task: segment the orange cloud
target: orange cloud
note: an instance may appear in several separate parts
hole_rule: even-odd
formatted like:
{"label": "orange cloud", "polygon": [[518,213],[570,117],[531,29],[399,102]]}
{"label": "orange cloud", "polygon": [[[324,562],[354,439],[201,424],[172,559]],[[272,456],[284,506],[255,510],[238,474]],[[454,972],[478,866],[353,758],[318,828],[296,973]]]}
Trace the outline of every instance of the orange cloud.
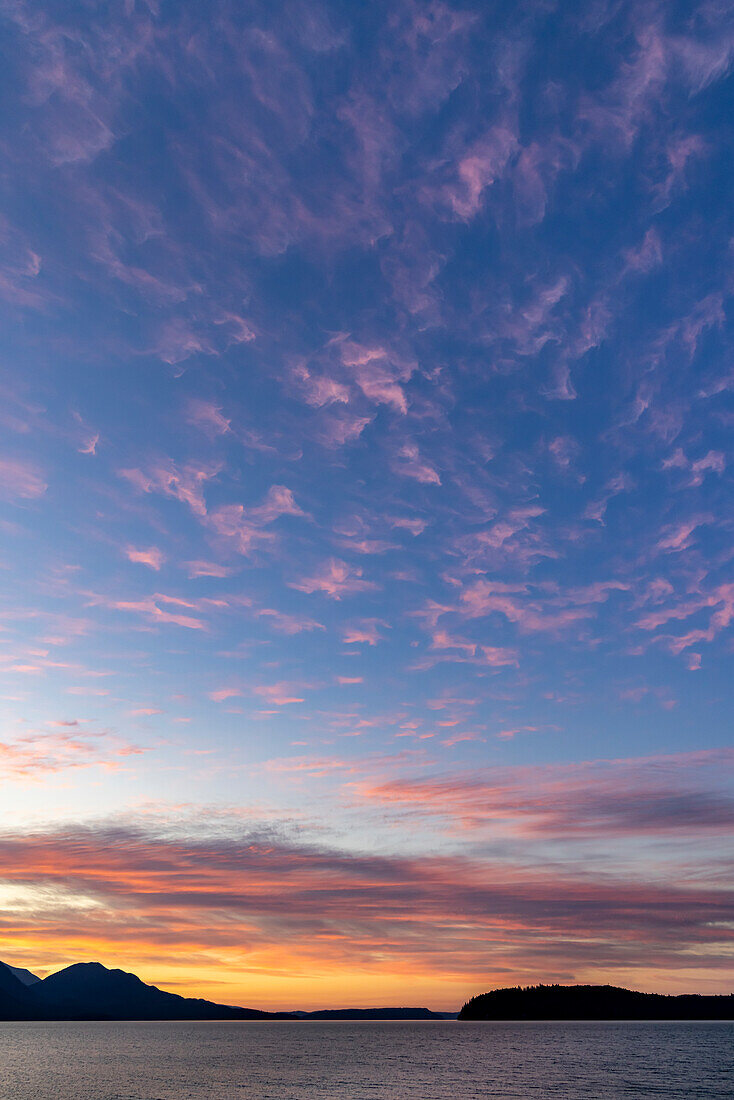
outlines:
{"label": "orange cloud", "polygon": [[0,928],[22,954],[36,963],[65,953],[64,961],[95,956],[117,965],[140,959],[172,975],[185,957],[189,991],[202,992],[201,980],[222,978],[236,994],[223,998],[258,1005],[310,1007],[314,1003],[354,1003],[388,989],[429,990],[434,1006],[450,1008],[475,989],[478,973],[491,985],[493,973],[507,984],[538,979],[609,980],[621,973],[643,988],[651,971],[667,971],[667,986],[687,987],[693,974],[707,968],[709,985],[726,987],[726,973],[715,975],[733,943],[734,891],[719,884],[709,887],[698,877],[680,883],[667,876],[643,884],[632,876],[570,871],[560,866],[438,856],[362,855],[313,843],[299,845],[258,830],[195,838],[170,826],[164,832],[121,825],[0,835],[0,881],[33,898],[33,905],[4,906]]}

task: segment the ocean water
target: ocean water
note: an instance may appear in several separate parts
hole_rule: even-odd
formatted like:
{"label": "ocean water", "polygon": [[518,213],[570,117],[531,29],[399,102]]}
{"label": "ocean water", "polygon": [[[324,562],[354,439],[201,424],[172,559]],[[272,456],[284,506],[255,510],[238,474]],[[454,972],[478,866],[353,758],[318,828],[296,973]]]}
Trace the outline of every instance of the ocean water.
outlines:
{"label": "ocean water", "polygon": [[499,1100],[620,1100],[630,1098],[731,1100],[734,1095],[734,1023],[562,1023],[353,1022],[127,1023],[0,1023],[0,1099],[5,1100],[465,1100],[490,1097]]}

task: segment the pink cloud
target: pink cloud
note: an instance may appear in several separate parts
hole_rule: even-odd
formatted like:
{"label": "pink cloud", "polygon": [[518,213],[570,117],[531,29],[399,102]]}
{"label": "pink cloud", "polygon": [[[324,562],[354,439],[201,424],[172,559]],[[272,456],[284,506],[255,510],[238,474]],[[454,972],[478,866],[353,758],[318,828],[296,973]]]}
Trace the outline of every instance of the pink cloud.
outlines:
{"label": "pink cloud", "polygon": [[335,403],[348,404],[349,400],[349,389],[346,385],[324,375],[313,375],[304,364],[300,364],[292,371],[292,376],[297,383],[297,387],[307,404],[318,408]]}
{"label": "pink cloud", "polygon": [[[691,630],[681,636],[665,636],[659,639],[665,642],[673,654],[678,655],[686,649],[703,642],[712,642],[720,632],[728,628],[734,621],[734,584],[726,583],[716,587],[707,594],[698,594],[681,603],[646,614],[635,624],[646,631],[656,629],[672,620],[683,620],[704,611],[710,611],[709,621],[706,627]],[[689,659],[695,661],[695,655]]]}
{"label": "pink cloud", "polygon": [[[362,797],[384,806],[394,804],[417,816],[446,818],[459,828],[526,837],[563,837],[568,840],[592,837],[662,835],[697,829],[710,833],[726,834],[734,820],[734,797],[729,793],[734,759],[731,749],[725,749],[625,759],[587,761],[578,763],[496,768],[485,771],[416,779],[400,778],[374,783],[367,779],[358,781],[351,788]],[[508,728],[502,734],[511,737],[521,730]]]}
{"label": "pink cloud", "polygon": [[468,655],[473,656],[477,647],[476,643],[450,635],[447,630],[436,630],[433,634],[431,642],[431,649],[456,649],[467,653]]}
{"label": "pink cloud", "polygon": [[537,600],[519,598],[527,592],[524,586],[514,587],[484,580],[480,580],[462,590],[460,612],[471,618],[484,617],[493,613],[498,613],[519,626],[521,630],[529,632],[547,631],[555,632],[591,616],[592,612],[586,607],[556,608],[545,609]]}
{"label": "pink cloud", "polygon": [[407,412],[407,401],[402,383],[408,381],[416,368],[416,364],[381,346],[367,347],[350,340],[344,340],[340,345],[341,363],[350,371],[356,384],[367,398],[375,403],[389,406],[404,416]]}
{"label": "pink cloud", "polygon": [[505,728],[499,731],[496,735],[497,738],[501,740],[513,740],[517,734],[528,732],[538,732],[538,726],[524,725],[526,726],[520,726]]}
{"label": "pink cloud", "polygon": [[662,469],[686,469],[689,464],[686,455],[679,446],[673,453],[663,460],[662,465]]}
{"label": "pink cloud", "polygon": [[674,619],[685,619],[701,610],[707,604],[705,599],[696,598],[689,601],[648,613],[638,620],[636,625],[642,629],[649,630],[656,629]]}
{"label": "pink cloud", "polygon": [[668,75],[669,55],[667,41],[656,26],[646,25],[638,30],[636,36],[637,51],[633,59],[619,68],[617,76],[603,92],[595,98],[587,97],[582,103],[580,113],[581,119],[591,126],[599,140],[608,142],[615,139],[626,149],[631,146],[644,120],[648,117]]}
{"label": "pink cloud", "polygon": [[232,568],[218,563],[203,561],[192,561],[185,563],[190,578],[207,577],[223,578],[231,575],[234,571]]}
{"label": "pink cloud", "polygon": [[100,439],[100,433],[94,433],[87,438],[78,448],[79,454],[96,455],[96,449]]}
{"label": "pink cloud", "polygon": [[569,470],[574,462],[577,458],[580,451],[579,445],[574,439],[569,436],[558,436],[551,440],[548,445],[548,450],[554,460],[559,468],[564,471]]}
{"label": "pink cloud", "polygon": [[304,685],[296,685],[281,681],[280,682],[268,685],[259,685],[253,688],[253,693],[264,698],[269,704],[279,707],[286,706],[291,704],[304,702],[304,697],[295,693]]}
{"label": "pink cloud", "polygon": [[604,526],[604,519],[609,502],[616,496],[632,487],[630,480],[626,474],[622,472],[614,477],[606,484],[604,494],[598,499],[589,503],[586,507],[584,513],[584,518],[593,520]]}
{"label": "pink cloud", "polygon": [[[171,316],[160,325],[152,351],[165,362],[175,367],[193,355],[220,356],[230,347],[251,342],[256,339],[256,332],[244,318],[233,312],[213,312],[204,307],[194,311],[189,302],[189,312],[184,316]],[[145,289],[149,288],[151,280],[145,273],[144,277]],[[181,292],[176,290],[172,297],[181,298]]]}
{"label": "pink cloud", "polygon": [[201,399],[191,398],[186,408],[186,417],[187,421],[206,433],[212,435],[220,435],[229,433],[231,422],[223,416],[221,408],[212,402]]}
{"label": "pink cloud", "polygon": [[612,592],[628,592],[632,586],[629,582],[615,581],[599,581],[577,588],[568,589],[564,594],[563,598],[570,603],[586,605],[606,602]]}
{"label": "pink cloud", "polygon": [[422,609],[416,611],[408,612],[411,616],[421,621],[426,630],[435,629],[440,618],[445,614],[454,611],[454,606],[447,604],[440,604],[430,598]]}
{"label": "pink cloud", "polygon": [[244,519],[246,509],[241,505],[226,505],[212,511],[209,517],[210,526],[219,535],[232,542],[237,553],[248,557],[260,544],[273,541],[276,536],[271,532],[266,531]]}
{"label": "pink cloud", "polygon": [[213,701],[218,702],[222,702],[229,699],[242,696],[243,692],[235,688],[222,688],[209,693],[208,697]]}
{"label": "pink cloud", "polygon": [[385,540],[368,538],[355,539],[345,539],[340,541],[340,546],[345,549],[350,551],[367,555],[378,555],[398,548],[396,545]]}
{"label": "pink cloud", "polygon": [[501,176],[518,146],[517,136],[512,129],[504,125],[496,125],[467,150],[458,162],[456,169],[458,181],[443,188],[441,196],[456,217],[464,221],[469,221],[479,212],[484,192]]}
{"label": "pink cloud", "polygon": [[663,460],[662,469],[675,469],[689,472],[689,478],[686,483],[688,487],[696,487],[701,486],[708,472],[722,474],[726,467],[726,458],[722,452],[711,450],[699,459],[694,461],[688,459],[682,448],[678,447],[673,453]]}
{"label": "pink cloud", "polygon": [[273,533],[261,529],[261,527],[246,520],[246,511],[242,505],[225,505],[211,511],[208,521],[212,529],[219,535],[226,539],[231,541],[237,553],[247,556],[257,549],[259,544],[273,541],[275,537]]}
{"label": "pink cloud", "polygon": [[493,524],[485,531],[481,532],[476,540],[477,544],[497,549],[501,548],[519,533],[527,529],[535,519],[544,514],[545,509],[535,505],[531,505],[512,509],[508,512],[507,516]]}
{"label": "pink cloud", "polygon": [[635,249],[628,250],[625,254],[625,266],[626,270],[642,273],[648,273],[663,262],[661,238],[655,228],[650,228],[646,233],[640,245]]}
{"label": "pink cloud", "polygon": [[341,560],[332,558],[324,564],[322,568],[312,576],[303,578],[299,582],[290,582],[290,587],[308,593],[321,592],[333,599],[340,600],[343,596],[376,589],[377,585],[373,582],[362,579],[363,572],[361,568],[351,567]]}
{"label": "pink cloud", "polygon": [[418,481],[424,484],[430,484],[441,485],[441,479],[439,474],[429,462],[421,457],[418,446],[413,443],[406,443],[399,450],[393,464],[394,471],[401,475]]}
{"label": "pink cloud", "polygon": [[235,312],[229,311],[223,311],[213,318],[213,323],[223,328],[226,334],[226,342],[227,346],[250,343],[256,339],[256,333],[250,322]]}
{"label": "pink cloud", "polygon": [[162,551],[155,547],[151,547],[146,549],[137,549],[129,545],[125,551],[128,560],[134,563],[144,564],[156,571],[160,570],[166,559]]}
{"label": "pink cloud", "polygon": [[292,492],[284,486],[274,484],[268,491],[264,500],[261,504],[248,510],[248,516],[252,522],[263,525],[270,524],[276,519],[284,515],[299,516],[306,515],[296,503]]}
{"label": "pink cloud", "polygon": [[42,730],[15,736],[6,731],[0,744],[0,773],[7,779],[18,781],[46,782],[49,775],[60,773],[70,770],[97,767],[107,770],[116,770],[120,768],[122,758],[143,753],[144,749],[123,740],[108,732],[81,731],[76,723],[62,723],[67,732],[58,731],[51,733]]}
{"label": "pink cloud", "polygon": [[389,629],[389,625],[380,619],[372,618],[366,618],[345,627],[342,634],[342,638],[345,644],[367,644],[375,647],[384,637],[377,628],[381,626]]}
{"label": "pink cloud", "polygon": [[387,522],[394,528],[407,530],[414,536],[418,536],[424,531],[427,526],[427,521],[417,518],[402,516],[388,517]]}
{"label": "pink cloud", "polygon": [[706,455],[691,464],[691,479],[689,483],[692,486],[700,486],[703,482],[706,473],[711,472],[721,474],[724,472],[726,465],[725,457],[722,452],[710,450]]}
{"label": "pink cloud", "polygon": [[486,738],[475,732],[459,732],[441,740],[441,744],[445,747],[449,748],[461,743],[474,742],[485,742]]}
{"label": "pink cloud", "polygon": [[556,135],[551,135],[538,142],[531,142],[522,150],[515,161],[512,175],[514,186],[514,193],[518,222],[522,225],[535,225],[544,219],[551,188],[561,172],[574,169],[578,163],[580,151],[577,145]]}
{"label": "pink cloud", "polygon": [[0,459],[0,498],[7,500],[19,499],[26,500],[36,499],[44,495],[48,486],[42,475],[34,465],[22,459]]}
{"label": "pink cloud", "polygon": [[543,396],[549,400],[568,401],[576,400],[577,392],[573,383],[570,367],[568,363],[557,363],[552,370],[552,383],[542,389]]}
{"label": "pink cloud", "polygon": [[160,607],[158,603],[166,603],[187,608],[195,608],[195,604],[159,593],[138,601],[116,600],[108,597],[92,595],[88,606],[104,606],[114,610],[136,613],[156,624],[165,624],[176,625],[187,629],[204,630],[208,629],[206,622],[189,615],[174,613]]}
{"label": "pink cloud", "polygon": [[211,337],[193,324],[187,317],[171,317],[160,326],[153,350],[168,365],[175,366],[195,354],[216,355],[217,346]]}
{"label": "pink cloud", "polygon": [[78,442],[77,449],[79,453],[89,455],[96,455],[96,451],[100,438],[100,432],[94,432],[85,425],[81,415],[77,412],[73,412],[73,418],[79,426],[79,431],[82,437]]}
{"label": "pink cloud", "polygon": [[345,414],[338,415],[332,414],[321,419],[316,434],[317,441],[326,447],[340,447],[359,438],[364,430],[371,422],[372,418],[368,416],[360,416]]}
{"label": "pink cloud", "polygon": [[325,630],[324,625],[308,617],[287,614],[274,609],[265,608],[257,611],[256,615],[267,619],[272,625],[275,630],[288,635],[293,635],[304,632],[311,632],[315,630]]}
{"label": "pink cloud", "polygon": [[263,529],[282,516],[306,516],[296,503],[291,491],[284,486],[274,485],[268,491],[261,505],[246,508],[240,504],[224,505],[211,511],[207,520],[208,524],[217,534],[231,542],[238,553],[244,556],[251,554],[261,543],[270,542],[275,539],[274,533]]}
{"label": "pink cloud", "polygon": [[518,656],[515,650],[507,648],[481,645],[480,650],[486,663],[492,667],[518,666]]}
{"label": "pink cloud", "polygon": [[658,551],[677,553],[689,548],[694,542],[694,533],[702,526],[711,523],[711,516],[697,516],[689,520],[668,526],[654,548]]}
{"label": "pink cloud", "polygon": [[665,176],[653,189],[658,201],[658,209],[662,209],[669,204],[674,196],[685,191],[689,163],[696,158],[702,158],[708,151],[708,147],[700,136],[693,134],[688,134],[683,136],[675,136],[669,140],[666,152],[668,166],[668,170]]}
{"label": "pink cloud", "polygon": [[142,493],[157,493],[180,501],[188,506],[194,514],[202,517],[206,515],[206,505],[204,497],[204,488],[206,483],[217,475],[222,467],[218,464],[198,465],[191,463],[179,467],[171,460],[166,459],[152,463],[146,471],[136,468],[119,470],[119,474]]}

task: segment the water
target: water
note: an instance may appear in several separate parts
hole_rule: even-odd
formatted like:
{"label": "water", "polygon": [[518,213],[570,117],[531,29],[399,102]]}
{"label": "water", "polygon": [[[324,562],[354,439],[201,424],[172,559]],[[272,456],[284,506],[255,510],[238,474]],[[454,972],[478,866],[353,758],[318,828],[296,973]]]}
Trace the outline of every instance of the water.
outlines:
{"label": "water", "polygon": [[734,1023],[425,1023],[220,1022],[212,1023],[0,1023],[0,1100],[451,1100],[490,1098],[498,1100],[620,1100],[630,1098],[731,1100],[734,1095]]}

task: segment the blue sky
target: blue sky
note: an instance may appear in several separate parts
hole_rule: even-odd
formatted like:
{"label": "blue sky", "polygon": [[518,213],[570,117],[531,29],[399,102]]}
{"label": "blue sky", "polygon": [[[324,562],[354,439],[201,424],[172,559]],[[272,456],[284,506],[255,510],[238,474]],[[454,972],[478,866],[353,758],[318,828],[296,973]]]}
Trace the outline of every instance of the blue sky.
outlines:
{"label": "blue sky", "polygon": [[[3,933],[12,962],[44,969],[83,957],[128,958],[145,977],[243,1004],[343,1004],[349,974],[355,1003],[379,1003],[410,987],[439,1008],[513,980],[619,980],[645,988],[728,989],[731,981],[732,663],[732,78],[734,22],[725,3],[457,4],[4,3],[2,11],[0,449],[2,631],[0,635]],[[190,890],[173,889],[185,867],[196,871]]]}

